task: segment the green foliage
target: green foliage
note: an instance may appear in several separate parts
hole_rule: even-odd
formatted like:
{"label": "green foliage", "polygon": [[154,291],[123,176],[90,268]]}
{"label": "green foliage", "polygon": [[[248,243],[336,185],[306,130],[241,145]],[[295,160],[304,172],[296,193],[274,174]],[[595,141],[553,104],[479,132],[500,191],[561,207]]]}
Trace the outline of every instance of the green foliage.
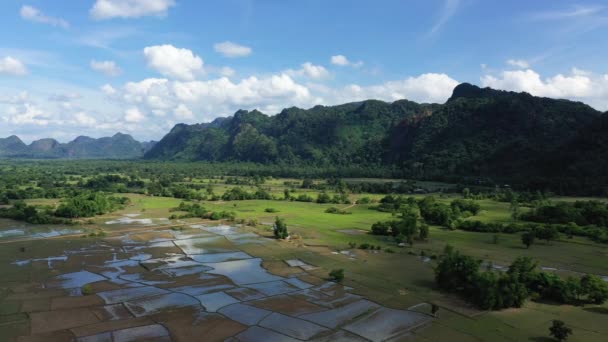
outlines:
{"label": "green foliage", "polygon": [[334,269],[330,271],[329,274],[330,279],[334,281],[339,283],[343,281],[344,277],[344,270],[342,269]]}
{"label": "green foliage", "polygon": [[82,286],[81,291],[82,295],[86,296],[94,294],[93,287],[89,284],[85,284],[87,285]]}
{"label": "green foliage", "polygon": [[289,235],[285,221],[282,218],[276,217],[275,222],[273,228],[275,238],[280,239],[286,239]]}
{"label": "green foliage", "polygon": [[528,248],[533,244],[534,244],[535,239],[535,235],[534,232],[524,232],[521,236],[522,243]]}
{"label": "green foliage", "polygon": [[99,192],[87,193],[86,192],[72,197],[59,205],[54,214],[59,217],[70,218],[90,217],[100,215],[120,209],[121,209],[131,201],[126,197],[116,197],[107,195]]}
{"label": "green foliage", "polygon": [[559,341],[563,341],[567,340],[568,336],[572,334],[572,330],[568,327],[567,327],[563,321],[559,320],[552,320],[552,325],[549,329],[550,333],[550,335]]}
{"label": "green foliage", "polygon": [[275,213],[280,212],[276,209],[274,208],[265,208],[265,210],[264,211],[268,213]]}
{"label": "green foliage", "polygon": [[325,210],[325,213],[335,214],[346,215],[352,214],[351,212],[341,209],[334,207],[330,207]]}
{"label": "green foliage", "polygon": [[490,269],[484,272],[479,269],[481,262],[460,253],[447,245],[444,253],[439,259],[435,271],[435,278],[438,286],[444,290],[460,294],[481,308],[494,310],[512,307],[520,307],[531,294],[535,298],[571,304],[588,303],[603,304],[608,298],[608,284],[595,275],[585,275],[579,279],[571,277],[563,280],[555,274],[537,271],[537,263],[527,257],[519,257],[513,261],[507,272],[496,272]]}

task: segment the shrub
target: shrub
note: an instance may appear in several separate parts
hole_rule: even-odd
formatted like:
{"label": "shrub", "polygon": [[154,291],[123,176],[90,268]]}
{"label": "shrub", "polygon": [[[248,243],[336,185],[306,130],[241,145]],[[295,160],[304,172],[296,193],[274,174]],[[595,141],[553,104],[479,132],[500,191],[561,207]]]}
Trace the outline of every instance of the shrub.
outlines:
{"label": "shrub", "polygon": [[344,278],[344,270],[342,269],[334,269],[328,273],[331,280],[338,282],[342,282]]}
{"label": "shrub", "polygon": [[266,207],[265,212],[270,213],[275,213],[280,212],[277,209],[273,208],[267,208]]}
{"label": "shrub", "polygon": [[94,294],[94,292],[92,286],[89,284],[85,284],[87,285],[82,286],[81,291],[82,295],[86,295],[85,296]]}

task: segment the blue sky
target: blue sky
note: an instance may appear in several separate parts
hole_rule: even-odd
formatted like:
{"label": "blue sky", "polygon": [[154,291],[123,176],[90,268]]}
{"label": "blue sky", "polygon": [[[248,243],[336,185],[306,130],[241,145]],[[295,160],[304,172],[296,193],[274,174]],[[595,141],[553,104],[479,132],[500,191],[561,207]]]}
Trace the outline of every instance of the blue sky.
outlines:
{"label": "blue sky", "polygon": [[372,98],[389,101],[405,98],[420,102],[445,102],[456,83],[465,82],[502,89],[530,92],[535,95],[580,100],[602,111],[608,110],[608,4],[602,1],[572,1],[550,0],[526,1],[440,0],[416,1],[392,0],[363,1],[359,0],[226,0],[218,1],[172,0],[35,0],[29,1],[3,0],[0,4],[0,18],[5,29],[0,32],[0,137],[15,134],[28,141],[46,136],[67,142],[80,134],[98,137],[121,131],[140,139],[159,139],[176,123],[207,122],[217,117],[230,115],[238,109],[258,109],[273,115],[285,107],[296,106],[307,108],[319,104],[329,105]]}

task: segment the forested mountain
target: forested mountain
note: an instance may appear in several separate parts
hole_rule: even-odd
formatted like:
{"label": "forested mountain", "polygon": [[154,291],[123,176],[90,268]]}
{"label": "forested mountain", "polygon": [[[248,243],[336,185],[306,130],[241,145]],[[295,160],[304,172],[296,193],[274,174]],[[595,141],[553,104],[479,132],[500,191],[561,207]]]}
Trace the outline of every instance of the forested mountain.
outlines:
{"label": "forested mountain", "polygon": [[[529,94],[503,91],[466,84],[456,86],[450,99],[444,104],[420,104],[405,100],[389,103],[373,100],[334,106],[317,106],[310,109],[289,108],[274,116],[269,116],[257,111],[237,111],[233,117],[219,119],[209,124],[178,125],[144,156],[148,159],[225,161],[245,161],[316,165],[372,165],[398,167],[406,177],[449,180],[490,178],[498,181],[515,182],[535,187],[554,186],[566,186],[560,183],[588,181],[596,184],[592,177],[602,177],[607,184],[608,147],[608,116],[580,102],[536,97]],[[590,178],[582,181],[578,175]]]}
{"label": "forested mountain", "polygon": [[84,136],[80,136],[68,143],[62,144],[53,139],[47,138],[34,141],[29,145],[24,144],[18,137],[12,136],[4,139],[0,138],[0,157],[23,158],[59,158],[82,159],[95,159],[99,158],[118,159],[126,159],[141,158],[145,152],[153,146],[156,142],[149,142],[141,143],[133,139],[130,135],[118,133],[111,137],[105,137],[96,139]]}

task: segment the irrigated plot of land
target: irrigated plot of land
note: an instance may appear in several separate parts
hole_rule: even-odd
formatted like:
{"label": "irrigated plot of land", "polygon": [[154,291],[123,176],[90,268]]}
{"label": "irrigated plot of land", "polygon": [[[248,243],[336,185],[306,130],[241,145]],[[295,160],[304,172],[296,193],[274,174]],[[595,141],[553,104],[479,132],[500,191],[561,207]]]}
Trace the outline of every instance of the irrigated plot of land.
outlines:
{"label": "irrigated plot of land", "polygon": [[[34,284],[12,284],[7,289],[10,293],[2,303],[14,303],[16,315],[23,313],[28,315],[4,325],[22,329],[20,340],[132,341],[139,340],[163,341],[214,340],[241,341],[294,341],[303,340],[326,341],[332,340],[381,341],[406,337],[416,328],[431,321],[431,316],[413,311],[389,309],[351,292],[349,288],[311,275],[305,270],[317,268],[298,259],[282,260],[289,272],[273,273],[264,267],[264,260],[238,248],[246,244],[262,244],[275,242],[232,226],[211,226],[193,225],[179,231],[148,230],[108,237],[94,243],[90,241],[72,250],[63,250],[51,256],[15,261],[15,268],[44,264],[52,275]],[[131,216],[108,223],[146,226],[154,222],[138,221]]]}

